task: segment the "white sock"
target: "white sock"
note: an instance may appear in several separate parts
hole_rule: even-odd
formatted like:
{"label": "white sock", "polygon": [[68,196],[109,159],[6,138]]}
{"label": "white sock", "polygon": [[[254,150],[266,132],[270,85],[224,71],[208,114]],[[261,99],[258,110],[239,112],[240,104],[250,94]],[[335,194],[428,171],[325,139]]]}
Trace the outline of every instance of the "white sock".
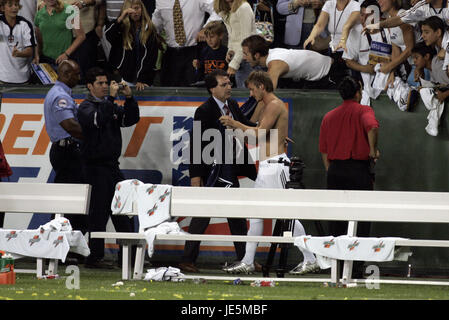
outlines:
{"label": "white sock", "polygon": [[[254,264],[254,260],[258,244],[257,242],[247,242],[246,245],[246,249],[244,259],[243,257],[242,262],[248,265]],[[263,219],[249,219],[250,226],[247,235],[250,236],[261,236],[263,233]]]}
{"label": "white sock", "polygon": [[[293,233],[293,237],[296,237],[306,235],[306,234],[305,230],[303,226],[300,222],[299,220],[295,220],[295,223]],[[302,253],[304,257],[304,262],[316,263],[316,259],[313,253],[309,251],[302,248],[300,248],[300,250]]]}

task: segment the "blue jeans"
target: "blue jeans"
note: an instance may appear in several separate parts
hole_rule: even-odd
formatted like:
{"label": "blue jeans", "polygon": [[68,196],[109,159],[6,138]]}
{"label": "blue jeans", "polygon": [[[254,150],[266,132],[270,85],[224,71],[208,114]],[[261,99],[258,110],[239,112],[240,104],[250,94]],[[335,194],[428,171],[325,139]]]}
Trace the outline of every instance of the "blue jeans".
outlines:
{"label": "blue jeans", "polygon": [[242,60],[241,65],[240,63],[240,68],[236,71],[235,75],[236,87],[239,88],[245,88],[245,81],[253,70],[253,69],[249,63],[245,60]]}

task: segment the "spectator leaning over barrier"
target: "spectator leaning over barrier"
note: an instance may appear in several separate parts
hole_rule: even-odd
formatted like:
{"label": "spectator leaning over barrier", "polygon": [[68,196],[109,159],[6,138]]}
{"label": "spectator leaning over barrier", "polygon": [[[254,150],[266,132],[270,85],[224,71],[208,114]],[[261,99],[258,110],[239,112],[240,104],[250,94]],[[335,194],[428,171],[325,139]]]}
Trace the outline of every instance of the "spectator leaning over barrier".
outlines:
{"label": "spectator leaning over barrier", "polygon": [[221,21],[212,21],[205,26],[206,45],[201,51],[198,58],[193,61],[193,65],[196,70],[197,76],[197,80],[202,80],[206,74],[218,69],[227,70],[226,53],[227,55],[227,47],[222,44],[223,38],[226,32],[225,27]]}
{"label": "spectator leaning over barrier", "polygon": [[[55,84],[49,91],[46,96],[44,102],[44,107],[45,127],[51,142],[52,142],[49,155],[51,165],[55,173],[54,183],[85,183],[84,176],[84,170],[81,161],[79,144],[83,137],[82,129],[78,121],[78,106],[72,97],[72,88],[76,86],[80,78],[80,69],[77,63],[72,60],[64,60],[58,67],[58,79]],[[74,230],[81,230],[83,233],[87,231],[87,220],[85,216],[81,215],[67,215]]]}
{"label": "spectator leaning over barrier", "polygon": [[[425,129],[428,134],[432,136],[437,136],[439,124],[444,108],[444,104],[449,96],[449,83],[448,68],[447,64],[449,59],[446,50],[442,49],[442,43],[444,43],[449,36],[444,23],[440,18],[435,16],[426,19],[420,23],[421,26],[422,36],[426,45],[432,47],[437,52],[431,61],[427,60],[425,68],[430,70],[430,77],[433,84],[434,88],[421,88],[420,93],[422,100],[429,111],[428,120],[428,124]],[[417,71],[417,75],[421,76],[423,72],[421,69]],[[440,54],[444,52],[446,57],[445,60]]]}
{"label": "spectator leaning over barrier", "polygon": [[[345,77],[339,85],[340,95],[344,101],[341,105],[326,114],[321,123],[319,139],[319,148],[327,174],[327,189],[342,190],[373,190],[374,176],[374,164],[380,154],[377,145],[377,140],[379,123],[376,119],[372,108],[360,104],[362,96],[362,84],[358,81],[351,77]],[[331,222],[330,227],[331,235],[338,236],[346,234],[348,222]],[[370,223],[358,223],[357,236],[369,236],[370,228]],[[363,262],[354,261],[354,278],[361,278],[363,274]]]}
{"label": "spectator leaning over barrier", "polygon": [[[379,22],[370,24],[366,26],[366,29],[390,28],[402,25],[404,23],[408,23],[410,24],[422,21],[432,16],[436,16],[440,18],[444,21],[449,19],[448,1],[444,0],[422,0],[418,2],[411,8],[402,12],[395,16]],[[419,37],[416,38],[419,40]]]}
{"label": "spectator leaning over barrier", "polygon": [[278,48],[270,49],[268,44],[262,36],[254,35],[247,38],[242,42],[243,56],[253,67],[260,66],[258,67],[268,68],[268,73],[273,83],[274,88],[276,89],[280,78],[288,78],[296,81],[307,80],[312,85],[317,81],[323,79],[322,82],[325,83],[325,87],[329,87],[329,82],[326,77],[330,72],[333,65],[333,60],[329,57],[314,51],[308,50],[301,50]]}
{"label": "spectator leaning over barrier", "polygon": [[[80,105],[78,115],[79,120],[85,138],[81,147],[81,156],[86,172],[86,182],[92,186],[91,197],[88,219],[88,232],[106,231],[106,226],[110,216],[116,230],[120,232],[134,232],[133,222],[128,217],[112,215],[111,206],[116,184],[125,178],[120,170],[118,160],[121,154],[122,144],[121,127],[129,127],[139,122],[139,107],[129,86],[122,82],[122,90],[117,82],[113,81],[109,84],[106,74],[102,69],[95,67],[87,71],[86,81],[89,92],[86,99]],[[112,267],[103,261],[104,253],[104,239],[97,239],[89,238],[90,255],[86,259],[85,267],[92,268]],[[118,97],[119,90],[126,98],[124,106],[119,106],[113,101]]]}
{"label": "spectator leaning over barrier", "polygon": [[[256,127],[246,125],[230,117],[225,115],[220,118],[220,122],[227,128],[241,130],[245,136],[252,136],[254,141],[258,144],[259,150],[259,167],[255,183],[253,188],[285,188],[286,183],[290,180],[289,167],[285,165],[282,161],[290,162],[285,152],[285,142],[288,132],[288,112],[284,104],[273,92],[274,88],[271,79],[267,73],[263,71],[253,71],[247,79],[247,85],[250,91],[250,95],[258,101],[263,102],[262,110],[258,114]],[[230,266],[225,267],[223,270],[230,273],[252,273],[255,269],[254,261],[258,243],[252,242],[246,242],[245,255],[242,260]],[[290,273],[301,275],[310,272],[318,271],[319,269],[315,256],[309,251],[303,250],[304,261],[294,268]],[[247,236],[262,236],[264,227],[262,219],[249,219],[250,225]],[[294,227],[294,237],[306,235],[304,228],[298,220],[295,220]]]}
{"label": "spectator leaning over barrier", "polygon": [[[238,154],[243,155],[243,161],[237,162],[237,149],[242,152],[242,149],[232,147],[227,150],[228,145],[225,141],[229,138],[232,146],[236,142],[224,132],[226,128],[221,125],[219,119],[223,114],[249,125],[253,125],[246,119],[235,100],[231,99],[232,88],[231,83],[226,71],[219,69],[205,75],[205,85],[211,96],[208,100],[196,109],[194,116],[194,129],[199,127],[200,134],[196,135],[193,131],[190,137],[190,156],[189,173],[192,187],[208,187],[239,188],[239,176],[244,176],[254,180],[256,176],[256,169],[253,161],[249,157],[247,147],[243,145],[243,152]],[[200,241],[186,241],[182,261],[179,266],[182,271],[191,272],[199,272],[199,269],[194,265],[199,253]],[[246,235],[247,231],[246,219],[237,218],[227,218],[230,231],[232,235]],[[188,232],[192,234],[203,234],[208,226],[211,218],[192,218]],[[220,139],[213,139],[214,153],[206,152],[211,146],[201,137],[208,132],[216,132]],[[234,242],[237,260],[241,260],[245,253],[245,242]]]}
{"label": "spectator leaning over barrier", "polygon": [[109,62],[113,68],[117,70],[123,79],[131,86],[135,85],[138,91],[144,90],[144,88],[152,85],[155,72],[155,66],[163,39],[157,34],[156,29],[149,16],[141,0],[125,0],[120,16],[105,29],[105,35],[107,39],[111,44],[111,52],[109,58]]}
{"label": "spectator leaning over barrier", "polygon": [[276,7],[278,12],[282,15],[286,16],[285,33],[283,42],[287,48],[294,49],[302,49],[304,42],[309,36],[314,26],[317,17],[315,15],[315,10],[322,8],[324,1],[320,0],[278,0]]}
{"label": "spectator leaning over barrier", "polygon": [[[80,21],[79,16],[78,8],[63,3],[63,0],[43,0],[44,5],[37,13],[35,19],[35,26],[38,49],[38,53],[34,58],[33,62],[37,63],[41,62],[48,63],[54,67],[58,65],[64,60],[70,59],[71,56],[85,39],[85,34]],[[72,42],[74,32],[75,38]]]}
{"label": "spectator leaning over barrier", "polygon": [[0,36],[2,40],[0,42],[0,83],[24,83],[28,81],[30,76],[31,71],[30,64],[35,44],[34,32],[31,22],[20,16],[18,16],[18,12],[21,7],[19,0],[0,0],[0,11],[4,12],[0,17]]}
{"label": "spectator leaning over barrier", "polygon": [[343,48],[339,46],[342,37],[343,27],[351,29],[350,28],[357,23],[360,17],[360,6],[358,2],[354,0],[330,0],[325,2],[322,9],[319,17],[309,36],[304,43],[304,48],[307,48],[309,44],[313,45],[317,36],[323,32],[326,27],[331,36],[331,40],[329,44],[329,54],[335,61],[336,65],[331,76],[337,80],[334,81],[338,84],[340,79],[349,74],[350,72],[342,58]]}
{"label": "spectator leaning over barrier", "polygon": [[236,87],[239,88],[244,88],[246,79],[252,70],[251,65],[246,61],[243,58],[241,43],[244,39],[251,35],[256,34],[255,19],[253,10],[246,0],[214,0],[214,10],[219,14],[226,26],[228,33],[228,53],[227,62],[229,63],[227,72],[231,77],[235,75]]}
{"label": "spectator leaning over barrier", "polygon": [[[156,0],[156,7],[152,19],[159,34],[165,33],[165,39],[167,43],[167,49],[162,59],[161,72],[161,86],[188,86],[194,82],[195,71],[191,62],[196,58],[197,42],[199,38],[203,39],[204,35],[202,31],[203,26],[212,21],[221,19],[215,12],[213,8],[213,0]],[[207,12],[210,15],[205,24],[204,20]]]}
{"label": "spectator leaning over barrier", "polygon": [[[449,54],[448,50],[449,46],[449,33],[445,24],[443,20],[435,16],[428,18],[420,23],[421,33],[422,31],[422,37],[426,45],[434,47],[437,53],[438,62],[438,71],[442,74],[449,75],[449,70],[448,66],[449,62]],[[439,81],[443,78],[438,77]]]}

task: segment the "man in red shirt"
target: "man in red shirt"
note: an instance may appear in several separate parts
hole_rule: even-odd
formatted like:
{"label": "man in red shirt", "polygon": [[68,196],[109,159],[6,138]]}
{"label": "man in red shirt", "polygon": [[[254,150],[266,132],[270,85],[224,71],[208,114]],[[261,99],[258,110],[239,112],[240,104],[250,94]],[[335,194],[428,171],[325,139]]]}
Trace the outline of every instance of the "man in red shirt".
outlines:
{"label": "man in red shirt", "polygon": [[[374,163],[379,158],[379,152],[377,148],[377,140],[379,124],[375,117],[373,109],[368,106],[360,105],[362,94],[361,83],[350,77],[345,77],[340,84],[339,91],[344,101],[341,105],[326,114],[323,119],[320,127],[319,148],[327,174],[327,189],[342,190],[373,190],[374,175],[372,171]],[[330,227],[330,233],[334,236],[342,235],[347,233],[347,222],[331,222]],[[370,223],[359,223],[357,236],[369,236]],[[359,275],[362,265],[354,263],[354,269]]]}

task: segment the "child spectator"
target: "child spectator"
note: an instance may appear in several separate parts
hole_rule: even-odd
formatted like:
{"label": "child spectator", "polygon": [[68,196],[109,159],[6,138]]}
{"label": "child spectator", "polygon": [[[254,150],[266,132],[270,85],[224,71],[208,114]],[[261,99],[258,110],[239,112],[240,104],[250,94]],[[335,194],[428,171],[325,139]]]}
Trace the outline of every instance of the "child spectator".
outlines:
{"label": "child spectator", "polygon": [[162,50],[162,40],[157,33],[156,29],[149,16],[141,0],[125,0],[119,17],[105,28],[105,36],[111,45],[111,50],[109,58],[109,63],[119,72],[121,76],[128,84],[135,85],[137,90],[143,90],[153,84],[155,72],[155,67],[159,50]]}
{"label": "child spectator", "polygon": [[30,22],[17,14],[21,7],[20,0],[0,0],[0,9],[3,13],[0,17],[0,57],[0,82],[11,83],[24,83],[28,81],[30,76],[30,63],[35,43],[33,28]]}
{"label": "child spectator", "polygon": [[[439,58],[434,46],[427,46],[428,42],[424,43],[418,43],[412,51],[414,62],[416,67],[415,72],[415,81],[421,81],[422,86],[419,91],[422,100],[424,104],[429,111],[427,118],[428,124],[425,128],[426,132],[432,136],[437,136],[440,119],[444,110],[444,105],[445,101],[449,95],[449,78],[447,74],[443,69],[443,61],[445,60]],[[430,71],[430,79],[433,84],[426,83],[422,80],[424,77],[424,72],[426,69]],[[433,35],[423,35],[430,30],[424,30],[426,25],[422,25],[423,37],[425,39]],[[440,29],[439,29],[433,32],[438,33]]]}
{"label": "child spectator", "polygon": [[207,45],[203,47],[199,55],[198,59],[193,60],[193,65],[196,70],[198,76],[197,81],[202,80],[206,74],[208,74],[217,69],[227,70],[226,56],[227,52],[227,47],[223,46],[222,42],[225,32],[225,28],[221,21],[213,21],[206,25],[205,30],[206,41]]}
{"label": "child spectator", "polygon": [[[43,62],[48,63],[54,67],[58,65],[64,60],[68,60],[75,51],[85,39],[85,34],[78,16],[76,16],[77,12],[77,8],[64,4],[62,0],[44,0],[44,7],[39,10],[35,17],[35,26],[38,49],[38,53],[34,59],[35,63]],[[75,39],[72,38],[74,34]]]}

